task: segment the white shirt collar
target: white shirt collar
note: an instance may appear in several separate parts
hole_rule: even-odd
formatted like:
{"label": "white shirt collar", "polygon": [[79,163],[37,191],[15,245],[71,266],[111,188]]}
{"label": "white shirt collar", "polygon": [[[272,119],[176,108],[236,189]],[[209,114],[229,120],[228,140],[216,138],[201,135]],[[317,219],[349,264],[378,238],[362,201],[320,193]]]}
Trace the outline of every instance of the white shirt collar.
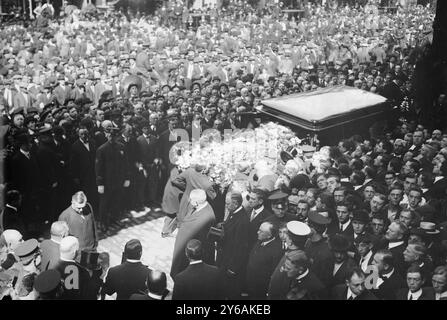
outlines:
{"label": "white shirt collar", "polygon": [[276,237],[273,237],[272,239],[265,241],[261,243],[261,246],[265,246],[270,243],[276,239]]}
{"label": "white shirt collar", "polygon": [[422,294],[422,289],[421,287],[418,291],[414,292],[412,292],[409,290],[407,297],[409,300],[411,294],[412,297],[412,300],[418,300],[419,298]]}
{"label": "white shirt collar", "polygon": [[192,261],[189,263],[190,265],[199,264],[203,262],[202,260],[195,260],[197,261]]}
{"label": "white shirt collar", "polygon": [[57,241],[52,238],[50,240],[59,245],[60,245],[60,241]]}
{"label": "white shirt collar", "polygon": [[160,295],[158,295],[148,292],[148,296],[156,300],[162,300],[162,296]]}
{"label": "white shirt collar", "polygon": [[232,214],[234,214],[238,212],[244,208],[241,206],[235,210]]}
{"label": "white shirt collar", "polygon": [[349,287],[348,286],[347,295],[347,299],[349,299],[351,297],[354,299],[358,296],[356,295],[351,291]]}
{"label": "white shirt collar", "polygon": [[370,250],[365,256],[364,258],[363,256],[363,261],[361,265],[361,268],[365,271],[368,266],[369,261],[372,255],[372,251]]}
{"label": "white shirt collar", "polygon": [[12,206],[8,204],[6,204],[6,207],[13,209],[16,213],[18,210],[17,208]]}
{"label": "white shirt collar", "polygon": [[126,259],[127,262],[132,263],[139,263],[140,261],[141,260],[131,259]]}
{"label": "white shirt collar", "polygon": [[309,273],[309,269],[305,269],[307,270],[302,274],[300,275],[295,279],[300,280],[306,277]]}
{"label": "white shirt collar", "polygon": [[392,242],[388,244],[388,248],[391,249],[401,245],[405,242],[402,241],[397,241],[399,242]]}
{"label": "white shirt collar", "polygon": [[208,203],[209,202],[205,202],[199,205],[195,208],[195,212],[196,212],[206,207]]}
{"label": "white shirt collar", "polygon": [[257,209],[253,209],[253,210],[256,214],[257,215],[260,213],[264,210],[264,205],[262,205]]}
{"label": "white shirt collar", "polygon": [[438,293],[435,294],[435,300],[440,300],[442,298],[447,298],[447,291],[446,291],[440,294]]}
{"label": "white shirt collar", "polygon": [[440,180],[444,178],[443,176],[436,176],[434,180],[434,184],[435,183]]}

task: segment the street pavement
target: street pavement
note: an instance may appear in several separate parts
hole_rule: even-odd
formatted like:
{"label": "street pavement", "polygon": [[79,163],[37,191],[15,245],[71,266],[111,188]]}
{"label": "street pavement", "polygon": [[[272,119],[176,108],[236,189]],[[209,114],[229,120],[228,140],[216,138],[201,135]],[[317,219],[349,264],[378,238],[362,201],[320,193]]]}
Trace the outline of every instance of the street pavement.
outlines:
{"label": "street pavement", "polygon": [[110,256],[110,267],[115,266],[121,263],[122,255],[126,242],[132,239],[137,239],[141,241],[143,249],[142,258],[142,263],[152,269],[156,269],[166,273],[168,280],[168,288],[172,294],[173,282],[169,275],[172,259],[175,237],[170,237],[162,238],[161,233],[165,215],[162,211],[155,212],[146,210],[141,212],[132,212],[125,218],[119,222],[112,225],[107,235],[99,233],[99,237],[98,252],[108,252]]}

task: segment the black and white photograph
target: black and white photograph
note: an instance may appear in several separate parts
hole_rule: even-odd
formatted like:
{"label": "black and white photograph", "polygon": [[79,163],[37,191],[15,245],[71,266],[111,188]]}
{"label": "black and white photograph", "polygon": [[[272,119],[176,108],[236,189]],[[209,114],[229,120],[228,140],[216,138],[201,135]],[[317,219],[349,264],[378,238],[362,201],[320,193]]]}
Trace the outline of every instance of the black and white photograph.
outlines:
{"label": "black and white photograph", "polygon": [[[273,315],[276,300],[447,300],[447,1],[419,0],[0,0],[0,300],[170,300],[177,306],[166,314],[200,316]],[[220,303],[220,308],[207,307],[207,303]]]}

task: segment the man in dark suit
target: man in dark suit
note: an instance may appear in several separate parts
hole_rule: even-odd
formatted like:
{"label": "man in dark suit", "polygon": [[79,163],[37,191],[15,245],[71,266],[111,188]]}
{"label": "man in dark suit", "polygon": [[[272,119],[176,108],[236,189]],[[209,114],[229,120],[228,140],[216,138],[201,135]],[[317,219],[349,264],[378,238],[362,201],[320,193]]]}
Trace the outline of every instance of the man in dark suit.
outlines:
{"label": "man in dark suit", "polygon": [[339,284],[334,287],[331,292],[331,298],[334,300],[378,300],[369,290],[365,288],[365,275],[361,269],[356,267],[347,272],[346,277],[345,283]]}
{"label": "man in dark suit", "polygon": [[78,300],[87,298],[86,291],[89,279],[89,274],[87,270],[75,261],[79,247],[79,242],[74,236],[67,236],[60,241],[60,258],[54,268],[59,272],[63,281],[64,291],[62,295],[62,300]]}
{"label": "man in dark suit", "polygon": [[330,249],[327,238],[323,236],[328,226],[332,220],[325,215],[323,215],[325,212],[310,211],[308,215],[308,224],[312,231],[311,235],[305,246],[305,251],[307,255],[313,262],[310,268],[320,280],[325,284],[329,283],[331,276],[326,270],[328,264],[332,263],[333,258],[333,254]]}
{"label": "man in dark suit", "polygon": [[265,222],[261,224],[258,233],[258,240],[257,242],[251,251],[249,256],[246,274],[246,289],[250,299],[266,299],[270,278],[274,270],[278,264],[283,254],[281,241],[278,236],[278,228],[272,222]]}
{"label": "man in dark suit", "polygon": [[445,161],[441,163],[440,161],[437,161],[434,166],[433,171],[435,178],[434,184],[430,187],[428,192],[427,193],[427,197],[431,199],[441,199],[446,198],[447,194],[447,162]]}
{"label": "man in dark suit", "polygon": [[340,234],[337,234],[330,237],[329,242],[329,246],[333,254],[333,258],[330,264],[328,264],[326,271],[328,275],[327,279],[329,280],[328,287],[332,287],[344,283],[347,278],[348,273],[355,267],[357,267],[357,263],[347,254],[348,250],[351,246],[350,242],[345,236]]}
{"label": "man in dark suit", "polygon": [[40,270],[41,272],[46,270],[53,269],[57,264],[59,260],[60,256],[60,243],[62,239],[68,235],[69,228],[66,222],[62,221],[56,221],[51,225],[51,229],[50,231],[51,235],[51,239],[47,239],[41,242],[40,246],[41,254],[41,259]]}
{"label": "man in dark suit", "polygon": [[432,287],[422,287],[425,280],[422,272],[420,268],[416,263],[408,268],[406,273],[406,277],[408,288],[404,288],[397,291],[396,296],[396,300],[435,300],[435,295],[434,291]]}
{"label": "man in dark suit", "polygon": [[283,267],[291,251],[303,251],[306,242],[311,234],[311,230],[307,224],[297,221],[291,221],[287,223],[287,235],[290,241],[288,245],[285,253],[274,270],[270,280],[268,292],[268,299],[273,300],[283,299],[284,295],[286,294],[284,288],[284,284],[289,282],[287,275],[283,270]]}
{"label": "man in dark suit", "polygon": [[37,221],[36,213],[37,209],[37,194],[39,187],[39,168],[35,157],[31,152],[31,141],[25,134],[17,137],[19,147],[19,151],[11,158],[7,158],[5,174],[6,181],[11,189],[14,189],[19,191],[22,197],[22,205],[21,209],[27,232],[32,231],[34,225]]}
{"label": "man in dark suit", "polygon": [[142,134],[137,138],[137,142],[140,155],[141,162],[146,174],[145,175],[144,185],[141,188],[142,196],[146,196],[144,200],[145,204],[150,205],[154,205],[157,200],[156,194],[157,196],[158,185],[161,181],[159,175],[155,174],[150,175],[152,168],[154,164],[154,160],[159,157],[158,152],[158,147],[157,140],[156,136],[151,133],[150,129],[150,125],[148,121],[144,120],[141,124],[142,130]]}
{"label": "man in dark suit", "polygon": [[25,234],[25,227],[21,211],[20,210],[22,199],[20,192],[16,190],[10,190],[6,192],[5,202],[6,202],[4,209],[1,215],[0,213],[0,233],[4,230],[11,229],[16,230],[22,234]]}
{"label": "man in dark suit", "polygon": [[133,239],[126,243],[123,255],[123,262],[119,265],[109,269],[106,276],[103,288],[103,293],[109,295],[117,294],[116,300],[128,300],[132,294],[139,293],[147,288],[145,283],[149,273],[151,270],[140,262],[142,251],[142,246],[139,240]]}
{"label": "man in dark suit", "polygon": [[379,276],[375,287],[372,291],[377,298],[383,300],[396,300],[396,292],[400,289],[406,287],[406,282],[401,276],[394,268],[394,260],[391,251],[387,250],[380,250],[375,253],[373,260],[373,265],[377,268]]}
{"label": "man in dark suit", "polygon": [[257,233],[261,224],[268,218],[273,214],[264,206],[264,204],[266,199],[266,195],[264,191],[260,189],[253,189],[249,196],[249,207],[253,210],[250,212],[248,212],[249,222],[249,227],[248,234],[249,232],[248,246],[249,250],[251,250],[256,242],[258,238]]}
{"label": "man in dark suit", "polygon": [[309,269],[311,262],[303,250],[295,250],[287,252],[285,256],[286,258],[281,267],[281,271],[286,275],[283,279],[281,284],[281,288],[278,295],[274,297],[269,297],[270,299],[293,300],[318,300],[325,297],[324,291],[325,287],[314,273]]}
{"label": "man in dark suit", "polygon": [[146,280],[147,292],[148,293],[132,294],[129,300],[164,300],[169,292],[167,289],[167,278],[165,272],[154,270],[149,272]]}
{"label": "man in dark suit", "polygon": [[183,271],[177,274],[174,278],[173,300],[216,300],[221,298],[220,281],[219,283],[220,273],[218,268],[207,264],[202,261],[202,243],[198,240],[192,239],[187,244],[185,251],[189,261],[189,266]]}
{"label": "man in dark suit", "polygon": [[391,252],[393,256],[394,262],[394,266],[396,269],[396,271],[402,275],[405,273],[405,263],[404,259],[403,254],[406,248],[406,244],[404,240],[405,235],[408,233],[408,227],[403,223],[398,221],[394,221],[396,222],[391,223],[386,231],[385,238],[388,242],[388,246],[387,247]]}
{"label": "man in dark suit", "polygon": [[55,189],[58,185],[56,171],[58,164],[57,156],[54,150],[54,142],[52,137],[50,128],[43,128],[39,133],[38,144],[36,152],[36,159],[39,169],[40,174],[38,200],[39,212],[38,214],[40,222],[53,221],[58,214],[55,210],[55,205],[54,201],[55,193]]}
{"label": "man in dark suit", "polygon": [[225,295],[228,298],[236,299],[240,296],[244,279],[249,251],[249,220],[247,214],[242,206],[242,195],[236,192],[227,197],[227,206],[229,213],[228,217],[223,223],[223,239],[218,244],[218,248],[216,264],[221,270],[224,278],[223,282]]}
{"label": "man in dark suit", "polygon": [[[338,219],[338,227],[336,233],[344,235],[346,238],[350,240],[350,241],[354,239],[354,232],[351,219],[352,213],[352,204],[346,201],[344,201],[339,203],[336,206],[336,211]],[[334,232],[330,232],[331,235]]]}
{"label": "man in dark suit", "polygon": [[145,178],[143,169],[141,162],[141,155],[137,140],[134,136],[133,129],[130,125],[127,124],[116,141],[124,146],[124,150],[127,155],[128,161],[128,167],[130,186],[124,190],[123,198],[120,210],[123,212],[131,210],[142,211],[144,210],[144,187],[146,179]]}
{"label": "man in dark suit", "polygon": [[72,144],[70,154],[69,169],[76,191],[81,190],[85,193],[95,212],[97,212],[98,206],[98,195],[95,177],[95,164],[96,148],[92,140],[90,140],[88,130],[85,128],[80,128],[78,132],[79,139]]}
{"label": "man in dark suit", "polygon": [[118,131],[111,127],[107,133],[108,141],[98,148],[96,154],[96,161],[95,165],[96,173],[96,180],[98,187],[98,193],[100,194],[99,213],[99,219],[104,232],[108,229],[112,220],[119,218],[119,206],[116,205],[117,201],[121,201],[123,194],[123,189],[129,187],[130,184],[128,168],[128,159],[123,145],[116,141],[118,133]]}

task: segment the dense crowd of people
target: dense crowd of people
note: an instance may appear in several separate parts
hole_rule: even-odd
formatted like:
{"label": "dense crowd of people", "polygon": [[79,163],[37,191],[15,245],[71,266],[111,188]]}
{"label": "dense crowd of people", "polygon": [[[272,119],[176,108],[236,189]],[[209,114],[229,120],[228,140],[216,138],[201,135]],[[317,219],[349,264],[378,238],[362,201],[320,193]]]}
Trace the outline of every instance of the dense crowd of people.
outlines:
{"label": "dense crowd of people", "polygon": [[[185,13],[177,19],[165,19],[162,15],[134,17],[117,12],[87,13],[74,9],[62,19],[53,19],[51,10],[40,11],[35,21],[26,24],[10,23],[1,26],[0,85],[4,151],[4,208],[0,218],[0,294],[3,299],[95,299],[116,294],[117,299],[165,299],[168,295],[166,273],[150,269],[141,262],[143,247],[136,238],[125,245],[122,264],[109,268],[107,253],[97,253],[98,233],[109,235],[111,225],[133,211],[161,210],[167,215],[161,237],[176,236],[170,276],[175,281],[171,299],[369,299],[438,300],[447,298],[447,126],[445,93],[432,103],[438,112],[430,128],[417,123],[423,106],[418,104],[412,87],[416,63],[431,43],[433,7],[413,6],[380,12],[376,6],[321,6],[308,2],[298,20],[270,6],[262,14],[230,9],[208,15],[197,22]],[[290,155],[278,173],[262,165],[248,166],[241,163],[235,184],[222,191],[207,173],[210,168],[198,163],[185,170],[171,161],[170,150],[177,140],[174,129],[183,128],[190,134],[194,131],[257,128],[263,119],[246,117],[265,99],[341,85],[351,86],[385,96],[401,117],[390,122],[378,139],[357,135],[321,149],[307,148],[307,152],[319,152],[318,162],[306,167],[302,155]]]}

